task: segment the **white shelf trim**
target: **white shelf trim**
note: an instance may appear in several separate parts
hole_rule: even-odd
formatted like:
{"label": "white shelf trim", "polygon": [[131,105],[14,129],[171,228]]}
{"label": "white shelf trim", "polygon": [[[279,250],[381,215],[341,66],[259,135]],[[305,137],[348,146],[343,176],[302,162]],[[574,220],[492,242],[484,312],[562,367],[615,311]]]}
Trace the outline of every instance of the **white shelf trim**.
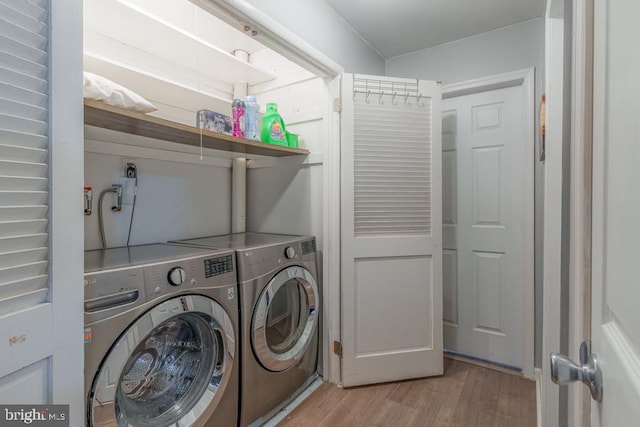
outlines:
{"label": "white shelf trim", "polygon": [[231,168],[232,160],[230,159],[220,158],[220,152],[216,150],[204,149],[203,156],[201,160],[199,154],[187,153],[178,151],[177,148],[194,148],[198,150],[196,147],[186,147],[180,144],[168,143],[176,146],[176,150],[169,150],[165,148],[153,148],[122,144],[104,141],[87,139],[85,142],[85,152],[91,153],[111,155],[125,157],[132,157],[144,159],[176,162],[180,163],[204,165],[227,168]]}
{"label": "white shelf trim", "polygon": [[311,153],[303,158],[297,157],[264,158],[247,160],[247,169],[269,168],[280,167],[292,167],[313,166],[322,165],[324,162],[324,153]]}

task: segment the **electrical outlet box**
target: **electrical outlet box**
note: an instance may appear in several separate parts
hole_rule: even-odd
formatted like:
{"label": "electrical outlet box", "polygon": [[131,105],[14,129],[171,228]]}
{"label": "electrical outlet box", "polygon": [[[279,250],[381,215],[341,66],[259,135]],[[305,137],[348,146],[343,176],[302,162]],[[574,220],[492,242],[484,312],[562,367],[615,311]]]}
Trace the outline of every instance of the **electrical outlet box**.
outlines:
{"label": "electrical outlet box", "polygon": [[135,179],[131,178],[119,178],[119,183],[122,187],[122,205],[132,205],[135,196],[136,188],[135,183]]}
{"label": "electrical outlet box", "polygon": [[137,167],[135,161],[135,159],[123,158],[123,165],[124,177],[127,178],[137,178]]}

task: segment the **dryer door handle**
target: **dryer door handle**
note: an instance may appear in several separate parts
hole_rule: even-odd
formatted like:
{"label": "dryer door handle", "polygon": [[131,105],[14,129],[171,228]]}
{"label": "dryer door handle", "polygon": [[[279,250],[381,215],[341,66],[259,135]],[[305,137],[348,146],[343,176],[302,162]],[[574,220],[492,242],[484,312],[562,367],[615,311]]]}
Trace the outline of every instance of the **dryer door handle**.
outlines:
{"label": "dryer door handle", "polygon": [[122,305],[136,301],[139,295],[139,290],[129,290],[122,292],[116,293],[105,296],[92,299],[85,301],[84,306],[86,312],[93,312]]}

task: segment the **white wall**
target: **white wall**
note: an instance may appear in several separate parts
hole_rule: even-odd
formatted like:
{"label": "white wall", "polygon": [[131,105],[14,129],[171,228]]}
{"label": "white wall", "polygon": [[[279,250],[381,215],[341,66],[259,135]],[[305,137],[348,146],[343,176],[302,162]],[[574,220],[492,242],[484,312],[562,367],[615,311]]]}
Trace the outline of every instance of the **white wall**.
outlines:
{"label": "white wall", "polygon": [[[285,75],[277,81],[252,87],[249,91],[255,94],[263,111],[265,102],[277,102],[279,111],[285,121],[288,131],[299,134],[300,147],[310,150],[312,154],[311,164],[300,164],[303,159],[292,159],[283,161],[276,167],[257,167],[259,162],[250,165],[247,175],[247,230],[253,231],[292,234],[308,234],[316,236],[318,249],[323,250],[323,157],[327,143],[325,115],[328,107],[327,88],[325,82],[307,72],[301,74],[297,72],[288,79]],[[257,58],[264,63],[270,58]],[[289,82],[293,80],[298,82],[292,86]],[[278,69],[277,63],[273,63],[274,68]]]}
{"label": "white wall", "polygon": [[307,235],[312,235],[316,236],[318,248],[322,248],[322,214],[323,210],[322,185],[322,166],[287,166],[287,167],[250,169],[247,182],[247,211],[248,215],[247,229],[252,231]]}
{"label": "white wall", "polygon": [[386,59],[385,75],[393,76],[440,80],[445,84],[464,81],[476,78],[498,74],[533,66],[537,67],[536,80],[538,84],[542,82],[542,70],[544,63],[544,19],[539,18],[438,46]]}
{"label": "white wall", "polygon": [[257,0],[245,0],[250,4],[277,20],[283,25],[345,68],[346,72],[383,75],[385,66],[383,58],[362,39],[330,6],[325,0],[306,0],[302,1],[290,0],[272,0],[268,2]]}
{"label": "white wall", "polygon": [[[124,175],[122,157],[134,158],[138,169],[138,193],[130,244],[142,244],[228,233],[230,228],[231,168],[215,166],[201,162],[197,155],[190,155],[190,161],[173,161],[144,158],[129,147],[121,146],[121,152],[116,155],[91,152],[85,152],[85,186],[92,186],[94,190],[94,213],[90,216],[85,216],[85,250],[100,248],[98,221],[98,198],[100,191],[120,182]],[[130,204],[125,205],[121,213],[110,212],[115,198],[112,194],[106,194],[103,209],[107,246],[112,247],[126,245],[131,208]],[[89,140],[87,146],[96,147],[100,144]],[[158,150],[147,150],[151,154],[158,154]]]}
{"label": "white wall", "polygon": [[[387,59],[385,71],[387,76],[408,77],[442,81],[445,84],[460,82],[526,68],[536,67],[535,88],[536,110],[542,93],[544,74],[544,19],[540,18],[427,49]],[[536,366],[541,366],[542,296],[542,282],[544,190],[544,164],[538,161],[538,152],[536,147],[535,174],[535,287],[536,322],[535,320]],[[538,140],[538,129],[536,125],[536,143]]]}

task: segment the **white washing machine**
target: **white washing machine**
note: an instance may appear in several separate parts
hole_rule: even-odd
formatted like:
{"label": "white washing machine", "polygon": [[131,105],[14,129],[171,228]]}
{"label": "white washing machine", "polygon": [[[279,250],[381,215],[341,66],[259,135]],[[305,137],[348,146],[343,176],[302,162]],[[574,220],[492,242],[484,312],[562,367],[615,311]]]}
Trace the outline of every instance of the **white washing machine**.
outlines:
{"label": "white washing machine", "polygon": [[238,288],[240,293],[241,329],[241,349],[240,426],[260,425],[274,415],[317,377],[319,318],[319,291],[315,237],[250,233],[239,233],[230,235],[184,240],[179,243],[203,247],[235,249],[238,268]]}
{"label": "white washing machine", "polygon": [[153,244],[85,252],[85,389],[87,426],[175,426],[237,426],[239,385],[238,301],[236,281],[235,254],[230,250],[213,250],[165,244]]}

